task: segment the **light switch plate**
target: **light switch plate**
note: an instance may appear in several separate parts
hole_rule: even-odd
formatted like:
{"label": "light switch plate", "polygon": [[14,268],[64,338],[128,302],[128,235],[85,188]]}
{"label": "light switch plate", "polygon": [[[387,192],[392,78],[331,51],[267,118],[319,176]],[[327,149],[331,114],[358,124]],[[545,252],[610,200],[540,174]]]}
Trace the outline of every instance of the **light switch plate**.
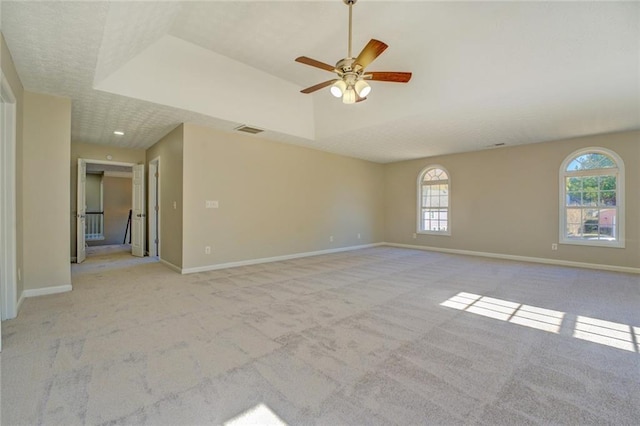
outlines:
{"label": "light switch plate", "polygon": [[219,202],[216,200],[207,200],[205,203],[205,207],[208,208],[218,208],[219,206]]}

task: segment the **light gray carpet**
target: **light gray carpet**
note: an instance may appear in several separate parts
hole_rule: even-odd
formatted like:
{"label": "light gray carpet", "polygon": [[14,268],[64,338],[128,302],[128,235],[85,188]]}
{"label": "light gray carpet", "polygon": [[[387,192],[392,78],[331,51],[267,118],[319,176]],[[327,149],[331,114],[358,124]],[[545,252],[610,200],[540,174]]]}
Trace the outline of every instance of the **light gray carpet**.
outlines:
{"label": "light gray carpet", "polygon": [[122,244],[120,245],[112,245],[90,246],[86,248],[86,258],[84,262],[80,263],[71,263],[71,269],[72,275],[75,275],[88,272],[92,273],[114,269],[119,269],[133,266],[145,263],[151,263],[159,261],[157,257],[136,257],[131,254],[131,244]]}
{"label": "light gray carpet", "polygon": [[[285,424],[351,425],[474,424],[638,424],[640,419],[640,357],[633,327],[640,327],[640,276],[381,247],[350,252],[181,276],[156,263],[73,275],[74,292],[26,300],[18,318],[2,324],[2,425],[29,424],[144,424],[153,425],[222,424],[257,407]],[[468,310],[440,305],[463,292],[517,304],[563,313],[557,333],[511,322],[526,309],[503,320],[484,316],[479,302]],[[585,332],[600,343],[573,336],[585,317],[618,325],[586,327]],[[630,340],[627,350],[613,347],[610,342]]]}

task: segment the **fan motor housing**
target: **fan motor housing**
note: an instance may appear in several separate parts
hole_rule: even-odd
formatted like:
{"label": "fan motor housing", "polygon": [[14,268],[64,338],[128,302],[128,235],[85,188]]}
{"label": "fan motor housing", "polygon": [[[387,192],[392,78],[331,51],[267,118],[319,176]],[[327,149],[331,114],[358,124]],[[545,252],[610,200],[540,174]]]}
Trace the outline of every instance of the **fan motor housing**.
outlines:
{"label": "fan motor housing", "polygon": [[355,58],[344,58],[337,62],[335,67],[338,72],[342,75],[347,74],[353,74],[360,75],[363,70],[361,66],[355,64]]}

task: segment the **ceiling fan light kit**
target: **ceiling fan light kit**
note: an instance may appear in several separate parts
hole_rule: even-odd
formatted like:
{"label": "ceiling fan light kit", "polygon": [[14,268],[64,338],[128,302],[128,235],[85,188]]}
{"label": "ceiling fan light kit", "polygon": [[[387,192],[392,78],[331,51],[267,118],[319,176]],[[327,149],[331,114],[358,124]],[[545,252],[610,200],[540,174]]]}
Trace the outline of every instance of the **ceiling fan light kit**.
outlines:
{"label": "ceiling fan light kit", "polygon": [[330,91],[333,96],[340,98],[343,94],[347,87],[347,84],[342,80],[337,80],[331,87]]}
{"label": "ceiling fan light kit", "polygon": [[372,62],[389,46],[379,40],[371,39],[355,59],[352,55],[352,7],[358,0],[342,0],[349,8],[349,23],[348,56],[338,61],[334,67],[330,65],[304,56],[299,57],[294,61],[338,74],[338,78],[320,83],[300,91],[307,95],[330,85],[331,95],[342,99],[343,103],[350,104],[366,100],[368,95],[371,91],[371,86],[364,80],[405,83],[411,79],[411,72],[377,72],[365,73],[365,68]]}
{"label": "ceiling fan light kit", "polygon": [[354,87],[359,96],[364,98],[365,97],[371,92],[371,86],[365,81],[361,79],[357,81],[356,82],[354,86]]}

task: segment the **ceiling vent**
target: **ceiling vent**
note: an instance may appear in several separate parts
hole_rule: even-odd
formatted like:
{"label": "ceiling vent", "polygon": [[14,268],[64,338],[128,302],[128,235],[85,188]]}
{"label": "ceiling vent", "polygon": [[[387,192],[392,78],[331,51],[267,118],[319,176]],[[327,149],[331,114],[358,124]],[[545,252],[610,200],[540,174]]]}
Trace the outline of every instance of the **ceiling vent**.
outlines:
{"label": "ceiling vent", "polygon": [[244,125],[242,125],[238,127],[234,129],[234,130],[251,134],[257,134],[263,132],[264,130],[257,128]]}

